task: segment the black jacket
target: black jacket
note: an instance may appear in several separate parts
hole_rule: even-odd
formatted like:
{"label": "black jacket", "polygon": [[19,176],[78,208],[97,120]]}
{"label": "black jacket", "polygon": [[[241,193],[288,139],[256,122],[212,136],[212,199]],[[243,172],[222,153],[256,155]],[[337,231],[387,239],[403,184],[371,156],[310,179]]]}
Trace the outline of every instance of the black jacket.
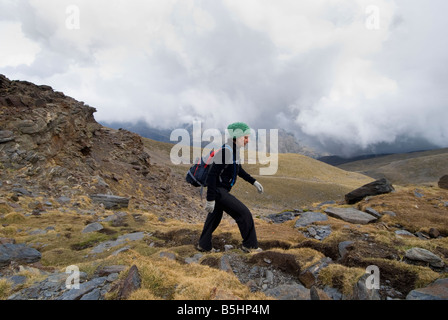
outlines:
{"label": "black jacket", "polygon": [[217,188],[224,188],[229,191],[230,191],[236,181],[238,176],[242,178],[246,181],[253,185],[256,180],[244,170],[239,162],[239,149],[233,142],[232,151],[227,148],[220,149],[215,155],[213,164],[208,175],[207,182],[207,201],[214,201],[216,198]]}

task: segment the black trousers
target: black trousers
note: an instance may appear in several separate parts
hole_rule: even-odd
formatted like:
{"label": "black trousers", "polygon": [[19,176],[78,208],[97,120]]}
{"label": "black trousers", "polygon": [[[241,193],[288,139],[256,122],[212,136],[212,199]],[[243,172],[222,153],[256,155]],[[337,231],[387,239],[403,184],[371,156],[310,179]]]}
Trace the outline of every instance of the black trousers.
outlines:
{"label": "black trousers", "polygon": [[250,211],[242,202],[232,195],[224,188],[218,188],[214,211],[207,216],[199,242],[199,244],[203,249],[208,251],[212,249],[212,235],[222,220],[223,212],[226,212],[236,221],[243,240],[242,243],[246,248],[258,248],[258,244],[253,217]]}

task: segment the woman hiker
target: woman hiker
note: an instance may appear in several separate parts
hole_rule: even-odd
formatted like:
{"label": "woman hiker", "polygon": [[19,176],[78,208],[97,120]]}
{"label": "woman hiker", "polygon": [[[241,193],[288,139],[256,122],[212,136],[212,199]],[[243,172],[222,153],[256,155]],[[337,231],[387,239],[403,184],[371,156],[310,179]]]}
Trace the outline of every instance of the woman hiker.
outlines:
{"label": "woman hiker", "polygon": [[243,240],[241,249],[248,253],[254,251],[262,251],[258,246],[257,238],[254,221],[250,210],[230,192],[238,176],[256,187],[259,193],[263,193],[263,189],[262,185],[243,169],[240,163],[240,148],[244,147],[249,141],[250,129],[248,125],[241,122],[230,124],[227,129],[230,135],[229,143],[228,144],[231,148],[223,148],[218,151],[213,159],[214,163],[210,170],[207,180],[206,210],[208,213],[197,248],[200,251],[205,252],[212,251],[212,234],[220,224],[224,211],[232,217],[236,222],[239,228]]}

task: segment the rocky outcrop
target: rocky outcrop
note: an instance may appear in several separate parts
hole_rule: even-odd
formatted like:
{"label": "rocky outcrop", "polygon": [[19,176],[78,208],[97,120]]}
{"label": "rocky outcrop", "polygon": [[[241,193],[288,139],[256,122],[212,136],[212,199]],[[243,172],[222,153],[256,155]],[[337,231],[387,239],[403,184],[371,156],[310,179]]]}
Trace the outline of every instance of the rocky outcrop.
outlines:
{"label": "rocky outcrop", "polygon": [[391,183],[386,179],[384,178],[365,185],[345,195],[345,200],[347,204],[355,204],[363,199],[368,196],[373,196],[392,192],[394,189]]}
{"label": "rocky outcrop", "polygon": [[[140,136],[126,130],[115,130],[107,128],[96,122],[94,115],[96,109],[54,90],[48,86],[40,86],[24,81],[12,81],[0,74],[0,162],[4,170],[0,171],[0,178],[6,191],[19,187],[34,195],[44,191],[47,196],[70,198],[75,195],[104,195],[99,201],[99,196],[95,196],[91,199],[103,203],[106,209],[112,209],[128,207],[155,208],[166,215],[176,214],[163,207],[173,208],[181,203],[188,209],[188,214],[177,214],[184,217],[191,216],[200,209],[194,201],[189,201],[194,191],[176,182],[171,176],[171,171],[168,167],[151,164],[149,155]],[[116,195],[125,198],[120,200]]]}

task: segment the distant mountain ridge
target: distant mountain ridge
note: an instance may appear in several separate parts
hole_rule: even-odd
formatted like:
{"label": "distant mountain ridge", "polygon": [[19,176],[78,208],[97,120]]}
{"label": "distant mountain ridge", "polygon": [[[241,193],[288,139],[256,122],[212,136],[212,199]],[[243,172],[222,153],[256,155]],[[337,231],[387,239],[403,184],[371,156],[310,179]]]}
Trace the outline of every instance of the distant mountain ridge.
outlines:
{"label": "distant mountain ridge", "polygon": [[[121,122],[116,121],[112,122],[101,122],[101,124],[107,127],[115,129],[125,129],[135,133],[145,138],[148,138],[156,141],[168,143],[177,143],[170,140],[170,136],[173,129],[163,129],[154,127],[143,121],[133,122]],[[312,148],[301,143],[294,135],[294,134],[283,129],[278,129],[278,153],[296,153],[317,159],[323,155]],[[179,127],[186,130],[191,134],[193,129],[192,124],[185,124]],[[210,142],[203,142],[201,147],[205,147]],[[267,132],[267,142],[269,142],[269,129]],[[269,152],[269,147],[267,151]]]}
{"label": "distant mountain ridge", "polygon": [[[434,184],[444,175],[448,174],[448,148],[444,148],[434,150],[406,153],[384,155],[363,159],[359,159],[355,161],[349,161],[342,163],[336,165],[337,167],[347,171],[356,172],[369,176],[375,179],[386,178],[393,183],[401,185],[416,184]],[[350,159],[355,160],[355,158]]]}

